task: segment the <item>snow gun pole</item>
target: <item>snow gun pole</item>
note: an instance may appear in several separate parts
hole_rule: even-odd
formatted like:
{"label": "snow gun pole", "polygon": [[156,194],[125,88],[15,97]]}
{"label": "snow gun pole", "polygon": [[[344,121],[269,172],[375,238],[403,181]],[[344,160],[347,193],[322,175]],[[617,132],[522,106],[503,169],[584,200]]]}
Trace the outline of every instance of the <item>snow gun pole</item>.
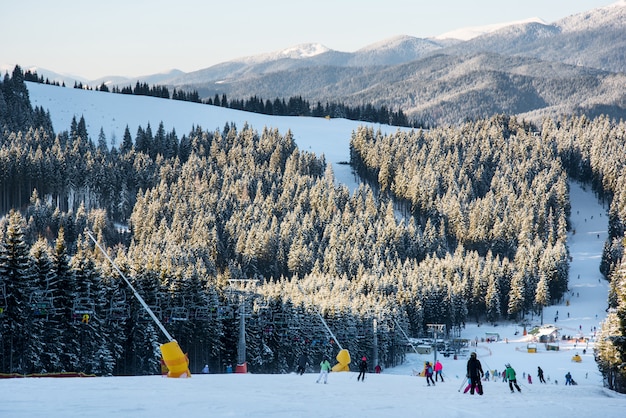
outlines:
{"label": "snow gun pole", "polygon": [[191,377],[189,369],[189,364],[187,356],[183,353],[180,347],[153,312],[112,259],[104,249],[97,241],[90,231],[86,231],[88,235],[106,258],[122,278],[132,291],[135,297],[140,303],[169,341],[167,343],[160,345],[162,357],[162,364],[164,363],[168,370],[167,376],[176,378]]}
{"label": "snow gun pole", "polygon": [[150,308],[129,281],[116,264],[110,257],[103,247],[99,244],[90,231],[86,232],[98,248],[107,259],[129,287],[132,291],[135,297],[140,303],[160,329],[164,334],[169,341],[173,341],[173,337],[169,333]]}
{"label": "snow gun pole", "polygon": [[411,346],[413,348],[414,352],[419,354],[415,347],[407,335],[404,331],[395,318],[394,317],[394,322],[399,329],[407,340],[407,341]]}
{"label": "snow gun pole", "polygon": [[350,355],[348,350],[343,348],[340,343],[323,318],[319,310],[313,303],[310,297],[306,294],[298,282],[297,286],[303,295],[309,299],[309,302],[315,311],[318,317],[326,329],[333,339],[337,344],[340,350],[336,357],[338,364],[332,367],[332,371],[350,371],[349,366],[351,360]]}
{"label": "snow gun pole", "polygon": [[[337,344],[339,346],[340,350],[343,350],[343,348],[338,340],[330,329],[326,322],[317,308],[312,302],[309,297],[309,302],[314,309],[318,317],[328,332]],[[306,297],[308,297],[308,295],[304,292],[299,283],[297,285],[302,294]]]}

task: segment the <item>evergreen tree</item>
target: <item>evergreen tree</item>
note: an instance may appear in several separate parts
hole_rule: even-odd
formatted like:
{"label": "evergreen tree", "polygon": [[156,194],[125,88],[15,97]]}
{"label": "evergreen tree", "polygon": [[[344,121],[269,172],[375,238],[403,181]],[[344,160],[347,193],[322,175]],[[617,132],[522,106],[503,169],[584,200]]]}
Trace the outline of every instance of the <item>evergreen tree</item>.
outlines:
{"label": "evergreen tree", "polygon": [[27,245],[24,240],[23,228],[26,224],[18,211],[10,211],[8,218],[8,223],[0,249],[0,279],[4,285],[6,296],[6,308],[1,326],[2,334],[3,369],[12,373],[27,374],[43,370],[42,354],[44,345],[42,324],[35,319],[33,310],[30,304],[30,298],[36,287],[36,279],[30,266],[31,262]]}
{"label": "evergreen tree", "polygon": [[38,300],[32,301],[41,303],[40,307],[34,306],[34,308],[41,311],[35,314],[38,321],[42,323],[44,348],[42,354],[42,360],[43,366],[41,372],[53,372],[61,369],[60,364],[60,353],[58,347],[54,344],[56,331],[58,328],[53,321],[55,313],[55,303],[54,294],[58,294],[56,277],[53,262],[46,239],[41,238],[31,247],[30,254],[33,261],[32,265],[36,283],[36,289],[34,294],[39,296]]}
{"label": "evergreen tree", "polygon": [[536,289],[534,302],[536,307],[539,311],[541,316],[541,322],[543,325],[543,311],[544,307],[548,306],[550,301],[550,293],[547,280],[545,274],[541,274]]}
{"label": "evergreen tree", "polygon": [[489,283],[486,295],[487,319],[489,322],[494,323],[500,318],[501,311],[500,304],[501,296],[497,278],[494,274],[489,277]]}
{"label": "evergreen tree", "polygon": [[70,258],[67,251],[64,228],[60,228],[52,256],[57,285],[58,294],[54,294],[55,300],[55,308],[54,322],[57,329],[55,333],[55,339],[52,343],[58,348],[60,355],[60,369],[56,372],[67,371],[75,371],[79,370],[80,341],[79,326],[81,326],[82,316],[75,314],[74,308],[77,295],[76,290],[76,282],[74,272],[70,267]]}
{"label": "evergreen tree", "polygon": [[104,330],[106,314],[106,301],[103,296],[102,280],[94,264],[94,258],[85,237],[85,239],[79,240],[77,252],[71,259],[71,267],[73,271],[76,285],[76,298],[72,309],[74,322],[78,325],[77,329],[79,342],[77,370],[86,373],[96,373],[101,374],[106,373],[106,367],[103,371],[103,366],[106,365],[106,359],[110,357],[110,353],[105,349],[107,345]]}
{"label": "evergreen tree", "polygon": [[626,394],[626,264],[623,260],[619,269],[615,272],[611,278],[610,292],[609,297],[609,307],[607,318],[602,325],[597,340],[595,351],[596,360],[599,368],[603,375],[605,385],[610,389]]}

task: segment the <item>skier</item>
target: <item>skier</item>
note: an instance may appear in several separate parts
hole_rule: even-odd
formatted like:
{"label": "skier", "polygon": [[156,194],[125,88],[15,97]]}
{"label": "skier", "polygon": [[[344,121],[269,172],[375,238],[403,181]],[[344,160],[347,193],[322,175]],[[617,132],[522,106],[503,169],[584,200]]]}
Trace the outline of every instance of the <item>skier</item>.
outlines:
{"label": "skier", "polygon": [[202,373],[205,374],[209,374],[209,369],[208,365],[205,365],[203,369],[202,368]]}
{"label": "skier", "polygon": [[298,360],[298,364],[297,373],[301,375],[304,373],[308,362],[308,359],[306,353],[302,353],[299,358]]}
{"label": "skier", "polygon": [[367,370],[367,357],[363,356],[359,364],[359,374],[357,378],[357,381],[362,380],[360,381],[364,381],[366,372]]}
{"label": "skier", "polygon": [[571,385],[572,383],[572,377],[569,371],[568,372],[565,376],[565,385]]}
{"label": "skier", "polygon": [[469,359],[467,363],[467,376],[471,382],[470,394],[474,394],[475,388],[479,395],[483,395],[483,389],[482,384],[480,379],[484,376],[484,373],[480,361],[478,360],[475,352],[472,352]]}
{"label": "skier", "polygon": [[439,378],[441,378],[441,382],[444,382],[442,371],[443,367],[439,360],[437,360],[434,367],[435,373],[435,381],[438,381]]}
{"label": "skier", "polygon": [[433,374],[433,369],[431,364],[427,361],[425,364],[425,370],[424,368],[426,378],[427,380],[427,385],[430,386],[431,381],[433,386],[435,385],[435,381],[434,381],[432,376]]}
{"label": "skier", "polygon": [[544,378],[543,370],[538,365],[538,375],[540,383],[546,383],[545,379]]}
{"label": "skier", "polygon": [[325,357],[320,364],[320,373],[316,382],[318,384],[323,377],[324,385],[325,383],[326,385],[327,381],[328,374],[331,369],[331,367],[328,358]]}
{"label": "skier", "polygon": [[380,365],[376,365],[375,368],[375,372],[376,374],[380,374],[382,370],[381,366]]}
{"label": "skier", "polygon": [[513,387],[515,386],[519,393],[521,390],[517,383],[515,370],[511,367],[511,365],[507,363],[505,366],[506,368],[506,375],[507,379],[509,382],[509,387],[511,391],[511,393],[515,393]]}

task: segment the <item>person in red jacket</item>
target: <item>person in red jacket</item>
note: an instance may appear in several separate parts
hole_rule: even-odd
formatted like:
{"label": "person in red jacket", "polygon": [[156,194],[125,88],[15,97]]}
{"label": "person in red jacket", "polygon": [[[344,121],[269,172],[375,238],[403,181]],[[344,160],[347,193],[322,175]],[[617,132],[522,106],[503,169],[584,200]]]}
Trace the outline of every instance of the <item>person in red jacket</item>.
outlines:
{"label": "person in red jacket", "polygon": [[439,360],[437,360],[434,367],[435,373],[435,381],[438,381],[439,377],[441,380],[441,382],[444,382],[442,371],[443,367]]}

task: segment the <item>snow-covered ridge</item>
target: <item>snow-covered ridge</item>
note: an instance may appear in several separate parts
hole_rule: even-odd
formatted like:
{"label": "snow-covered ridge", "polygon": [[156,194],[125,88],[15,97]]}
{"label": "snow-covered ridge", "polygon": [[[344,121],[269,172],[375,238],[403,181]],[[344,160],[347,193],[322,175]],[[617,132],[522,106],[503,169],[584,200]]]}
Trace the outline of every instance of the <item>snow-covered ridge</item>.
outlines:
{"label": "snow-covered ridge", "polygon": [[604,27],[602,28],[612,27],[623,31],[626,30],[626,0],[621,0],[610,5],[585,12],[569,16],[556,22],[563,32],[575,32],[595,27]]}
{"label": "snow-covered ridge", "polygon": [[435,37],[434,39],[456,39],[465,41],[487,34],[492,33],[509,26],[526,24],[531,23],[537,23],[546,24],[546,22],[536,16],[532,18],[517,21],[480,26],[463,28],[444,33]]}
{"label": "snow-covered ridge", "polygon": [[260,63],[282,59],[288,58],[289,59],[301,59],[310,58],[324,53],[330,51],[330,49],[318,43],[305,43],[269,53],[245,57],[231,61],[232,62],[242,62],[248,64]]}

